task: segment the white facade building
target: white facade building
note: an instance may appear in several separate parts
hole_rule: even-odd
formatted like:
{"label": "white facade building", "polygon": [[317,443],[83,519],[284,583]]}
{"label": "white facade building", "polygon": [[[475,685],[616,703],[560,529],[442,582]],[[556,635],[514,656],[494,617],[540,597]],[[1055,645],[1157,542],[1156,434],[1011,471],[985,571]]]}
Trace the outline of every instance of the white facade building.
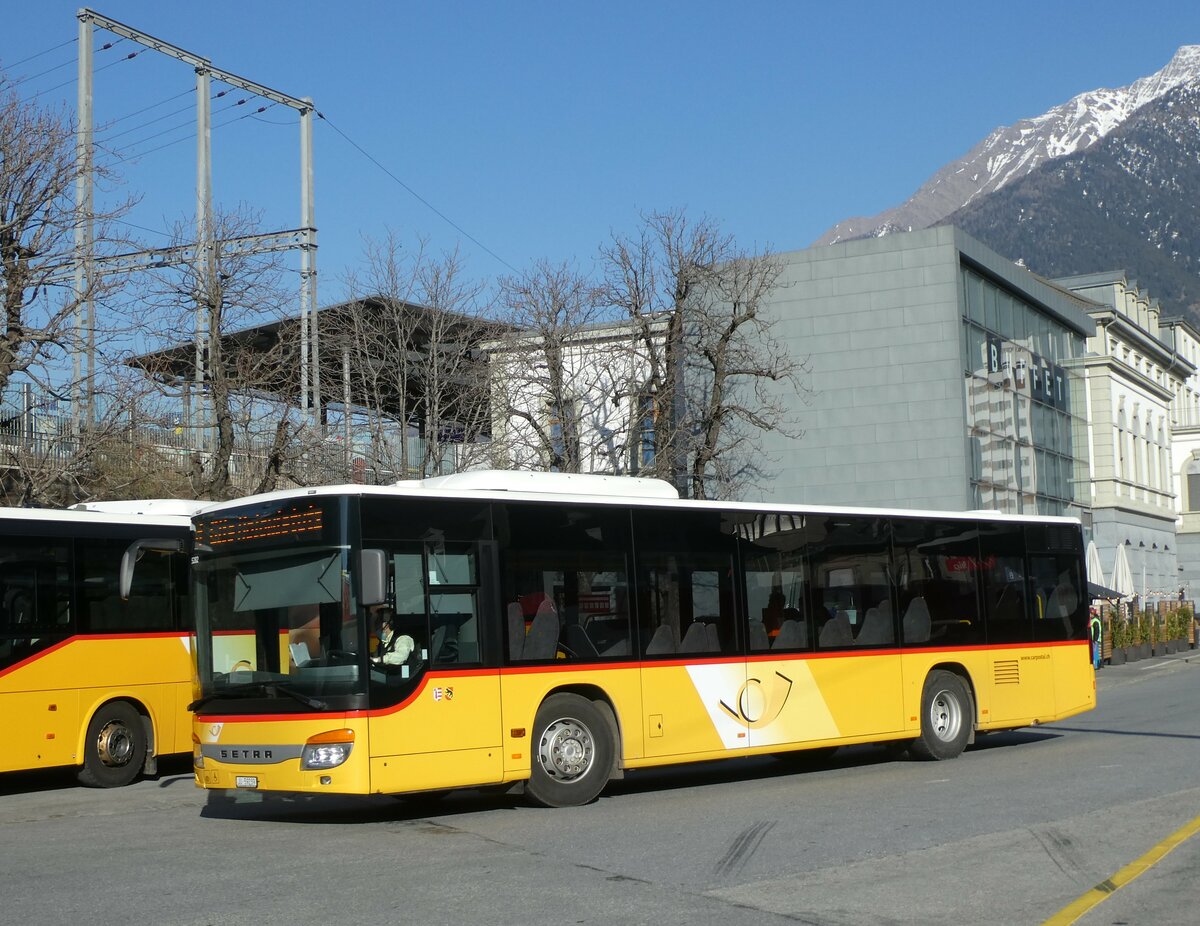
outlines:
{"label": "white facade building", "polygon": [[[1160,305],[1122,270],[1066,277],[1055,282],[1099,304],[1088,312],[1097,325],[1096,334],[1089,338],[1083,363],[1088,405],[1089,498],[1084,501],[1091,509],[1093,536],[1110,581],[1118,545],[1124,545],[1138,595],[1150,600],[1175,597],[1187,581],[1180,581],[1180,544],[1177,538],[1182,513],[1178,478],[1185,463],[1179,457],[1175,424],[1181,405],[1198,392],[1195,346],[1190,359],[1177,345],[1196,333],[1181,321],[1163,322]],[[1200,431],[1192,441],[1200,442]]]}
{"label": "white facade building", "polygon": [[[556,468],[553,457],[572,455],[582,473],[637,475],[654,456],[654,439],[647,417],[646,383],[648,364],[645,353],[637,344],[630,323],[624,321],[579,328],[564,334],[551,350],[537,335],[486,344],[491,366],[494,462],[498,466],[540,470]],[[554,351],[561,351],[560,371],[552,370]]]}

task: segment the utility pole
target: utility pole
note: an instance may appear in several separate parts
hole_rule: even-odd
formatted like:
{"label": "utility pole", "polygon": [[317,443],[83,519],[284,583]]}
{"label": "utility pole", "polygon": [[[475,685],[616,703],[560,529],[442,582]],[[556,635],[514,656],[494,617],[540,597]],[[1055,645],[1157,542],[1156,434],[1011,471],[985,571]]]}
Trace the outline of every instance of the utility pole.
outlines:
{"label": "utility pole", "polygon": [[[71,425],[73,438],[79,439],[85,417],[89,427],[94,419],[92,407],[93,395],[94,326],[92,297],[94,236],[93,219],[94,209],[93,192],[92,27],[91,22],[80,16],[78,30],[77,131],[76,146],[76,211],[74,231],[75,251],[74,257],[75,329],[75,349],[72,360],[72,378]],[[86,377],[86,417],[80,397]],[[82,367],[84,356],[87,362],[86,373]],[[81,355],[79,345],[88,345]]]}
{"label": "utility pole", "polygon": [[[81,169],[76,189],[80,221],[76,228],[75,283],[77,293],[88,293],[90,276],[93,272],[127,272],[176,260],[200,258],[206,277],[215,271],[216,248],[232,247],[242,254],[295,249],[301,252],[300,310],[302,343],[299,376],[301,410],[316,428],[321,425],[317,308],[316,246],[317,242],[313,193],[312,130],[313,100],[293,97],[213,66],[211,61],[85,7],[79,10],[79,115],[77,135],[77,155]],[[148,250],[124,254],[97,262],[93,253],[92,214],[92,31],[95,26],[193,66],[196,74],[197,114],[197,241],[195,247]],[[301,228],[219,241],[213,239],[212,205],[211,84],[213,79],[298,111],[300,119],[301,175]],[[184,388],[185,416],[199,418],[203,428],[202,449],[209,449],[212,423],[208,419],[205,382],[209,375],[209,340],[216,334],[209,330],[205,294],[198,294],[195,324],[195,353],[193,378]],[[94,382],[94,312],[90,302],[79,310],[76,323],[77,345],[73,363],[76,385],[86,381],[87,400],[72,403],[73,422],[77,425],[80,405],[92,422]]]}

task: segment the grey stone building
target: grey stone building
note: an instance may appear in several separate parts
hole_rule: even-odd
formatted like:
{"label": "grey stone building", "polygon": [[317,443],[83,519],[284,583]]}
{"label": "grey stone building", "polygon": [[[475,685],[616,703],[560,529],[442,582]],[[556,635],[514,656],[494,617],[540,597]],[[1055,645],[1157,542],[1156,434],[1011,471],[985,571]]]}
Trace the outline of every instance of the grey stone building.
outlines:
{"label": "grey stone building", "polygon": [[1087,480],[1087,431],[1081,360],[1095,327],[1086,310],[1094,304],[1023,269],[951,226],[784,253],[785,271],[770,310],[778,319],[776,334],[796,356],[809,359],[812,394],[806,403],[796,402],[794,423],[805,432],[799,440],[776,433],[764,435],[765,470],[775,476],[746,495],[765,500],[951,510],[984,508],[1019,513],[1072,514],[1086,518],[1080,488]]}

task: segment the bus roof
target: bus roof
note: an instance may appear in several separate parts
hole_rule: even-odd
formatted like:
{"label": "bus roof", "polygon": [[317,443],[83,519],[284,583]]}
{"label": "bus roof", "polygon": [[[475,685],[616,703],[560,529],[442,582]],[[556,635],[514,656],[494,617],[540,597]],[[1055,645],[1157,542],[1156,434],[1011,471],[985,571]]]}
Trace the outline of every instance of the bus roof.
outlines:
{"label": "bus roof", "polygon": [[[993,511],[955,511],[931,509],[875,508],[817,505],[788,502],[744,502],[680,499],[674,488],[664,481],[631,477],[605,476],[517,471],[497,471],[479,470],[455,475],[473,478],[436,477],[422,480],[405,480],[386,486],[346,484],[284,490],[213,504],[198,514],[220,514],[246,506],[296,498],[346,495],[368,497],[521,500],[570,504],[610,504],[615,502],[640,507],[667,507],[680,509],[737,511],[748,513],[782,513],[974,520],[1020,521],[1034,523],[1080,524],[1077,517],[1009,514]],[[659,485],[643,485],[641,490],[623,491],[625,482]]]}
{"label": "bus roof", "polygon": [[197,503],[174,508],[166,505],[159,507],[149,506],[134,502],[117,502],[113,503],[85,503],[64,509],[6,507],[0,505],[0,523],[18,521],[63,524],[134,524],[170,527],[190,527],[191,516],[210,503]]}
{"label": "bus roof", "polygon": [[190,517],[206,507],[211,506],[211,501],[173,499],[145,499],[143,500],[97,501],[86,502],[71,506],[68,510],[100,512],[109,514],[158,515]]}

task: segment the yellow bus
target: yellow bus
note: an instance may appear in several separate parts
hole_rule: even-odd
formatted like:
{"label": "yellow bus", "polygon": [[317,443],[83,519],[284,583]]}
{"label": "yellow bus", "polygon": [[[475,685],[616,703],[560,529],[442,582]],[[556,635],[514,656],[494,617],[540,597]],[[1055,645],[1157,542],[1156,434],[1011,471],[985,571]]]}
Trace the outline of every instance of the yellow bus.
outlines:
{"label": "yellow bus", "polygon": [[275,493],[215,506],[196,516],[193,573],[199,686],[192,741],[196,783],[203,788],[350,794],[399,793],[512,783],[543,806],[578,805],[595,799],[609,780],[637,769],[693,761],[891,741],[926,759],[953,759],[980,733],[1058,720],[1094,707],[1096,682],[1089,657],[1081,527],[1073,519],[682,501],[668,484],[644,479],[509,472],[472,472],[385,487],[346,486]]}
{"label": "yellow bus", "polygon": [[194,664],[191,654],[191,610],[187,603],[191,516],[200,503],[161,501],[95,503],[68,510],[0,509],[0,717],[4,717],[5,735],[0,750],[0,773],[76,765],[81,783],[100,788],[126,785],[142,773],[155,774],[157,756],[190,751],[192,718],[185,708],[192,697]]}

